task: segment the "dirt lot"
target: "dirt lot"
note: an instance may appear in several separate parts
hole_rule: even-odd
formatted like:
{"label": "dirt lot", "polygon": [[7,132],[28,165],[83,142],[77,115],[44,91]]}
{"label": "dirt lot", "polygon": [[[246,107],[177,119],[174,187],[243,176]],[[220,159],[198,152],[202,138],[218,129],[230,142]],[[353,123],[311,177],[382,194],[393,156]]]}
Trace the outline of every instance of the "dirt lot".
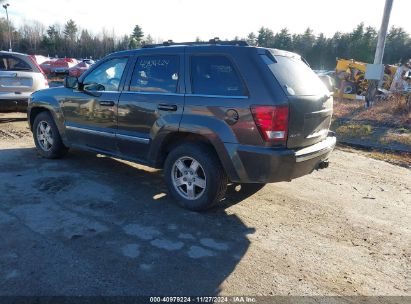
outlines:
{"label": "dirt lot", "polygon": [[411,173],[409,169],[368,158],[362,155],[338,150],[332,155],[330,168],[293,181],[268,185],[250,197],[231,189],[227,200],[220,208],[201,214],[185,211],[176,206],[166,194],[161,172],[113,159],[74,150],[66,158],[59,160],[46,160],[37,156],[23,114],[0,114],[0,295],[218,295],[411,295]]}

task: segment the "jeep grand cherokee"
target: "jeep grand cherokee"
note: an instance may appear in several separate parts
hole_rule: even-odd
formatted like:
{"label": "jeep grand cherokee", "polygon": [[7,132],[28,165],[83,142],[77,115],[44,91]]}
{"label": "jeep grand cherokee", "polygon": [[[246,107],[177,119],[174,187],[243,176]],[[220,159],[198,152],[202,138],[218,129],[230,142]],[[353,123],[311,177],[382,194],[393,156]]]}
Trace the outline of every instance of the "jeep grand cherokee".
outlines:
{"label": "jeep grand cherokee", "polygon": [[80,148],[164,169],[165,180],[170,194],[184,207],[193,210],[202,210],[213,206],[223,198],[229,182],[245,184],[260,184],[291,180],[328,165],[327,159],[337,140],[329,131],[331,121],[333,100],[323,83],[297,54],[279,50],[249,46],[243,41],[223,42],[216,39],[206,43],[176,43],[168,42],[161,45],[149,45],[140,49],[119,52],[108,55],[79,78],[66,77],[65,87],[47,89],[32,94],[28,109],[28,119],[38,152],[46,158],[62,157],[70,147]]}

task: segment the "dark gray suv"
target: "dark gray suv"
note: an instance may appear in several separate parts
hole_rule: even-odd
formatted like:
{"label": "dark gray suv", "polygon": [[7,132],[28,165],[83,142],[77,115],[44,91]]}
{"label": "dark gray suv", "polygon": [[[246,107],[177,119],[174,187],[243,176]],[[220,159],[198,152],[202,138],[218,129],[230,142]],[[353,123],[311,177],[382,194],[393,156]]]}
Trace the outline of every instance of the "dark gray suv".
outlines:
{"label": "dark gray suv", "polygon": [[333,101],[328,90],[321,81],[297,54],[273,49],[252,47],[241,41],[225,42],[213,39],[208,43],[167,43],[160,45],[149,45],[141,49],[114,53],[106,57],[79,78],[66,78],[64,87],[47,89],[34,93],[29,101],[28,119],[38,151],[45,158],[57,158],[65,154],[69,147],[85,149],[163,169],[169,192],[183,207],[193,210],[207,209],[223,199],[228,183],[261,184],[290,180],[328,166],[327,158],[336,144],[336,138],[329,133]]}

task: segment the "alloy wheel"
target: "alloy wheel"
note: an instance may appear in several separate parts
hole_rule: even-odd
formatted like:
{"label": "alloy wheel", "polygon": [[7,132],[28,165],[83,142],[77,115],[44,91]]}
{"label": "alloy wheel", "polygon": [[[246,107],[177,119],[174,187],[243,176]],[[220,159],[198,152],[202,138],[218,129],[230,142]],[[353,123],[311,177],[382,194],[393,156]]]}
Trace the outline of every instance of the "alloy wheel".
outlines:
{"label": "alloy wheel", "polygon": [[172,168],[171,172],[173,185],[179,194],[186,199],[191,200],[197,199],[203,195],[205,191],[207,183],[205,172],[203,168],[199,162],[193,158],[185,156],[177,159]]}
{"label": "alloy wheel", "polygon": [[49,123],[45,121],[40,121],[38,125],[37,126],[37,131],[36,129],[37,135],[37,139],[38,143],[43,150],[46,151],[50,151],[52,147],[54,142],[53,135],[51,127]]}

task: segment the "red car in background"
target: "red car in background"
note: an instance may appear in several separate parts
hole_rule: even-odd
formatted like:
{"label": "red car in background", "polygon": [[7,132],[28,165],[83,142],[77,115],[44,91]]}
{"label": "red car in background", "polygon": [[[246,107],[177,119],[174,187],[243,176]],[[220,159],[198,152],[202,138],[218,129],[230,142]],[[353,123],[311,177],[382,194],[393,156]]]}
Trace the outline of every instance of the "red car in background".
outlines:
{"label": "red car in background", "polygon": [[44,61],[44,62],[40,64],[40,66],[44,73],[48,75],[49,74],[51,74],[51,65],[54,60],[48,60]]}
{"label": "red car in background", "polygon": [[78,77],[80,77],[83,73],[89,69],[91,65],[85,62],[81,62],[76,65],[68,69],[68,72],[69,76]]}
{"label": "red car in background", "polygon": [[59,59],[54,59],[43,62],[40,66],[47,75],[54,74],[67,74],[69,69],[77,64],[79,62],[75,59],[73,58],[57,58]]}
{"label": "red car in background", "polygon": [[67,74],[69,69],[77,64],[78,62],[76,59],[72,58],[60,58],[53,62],[52,67],[52,73],[57,74]]}

